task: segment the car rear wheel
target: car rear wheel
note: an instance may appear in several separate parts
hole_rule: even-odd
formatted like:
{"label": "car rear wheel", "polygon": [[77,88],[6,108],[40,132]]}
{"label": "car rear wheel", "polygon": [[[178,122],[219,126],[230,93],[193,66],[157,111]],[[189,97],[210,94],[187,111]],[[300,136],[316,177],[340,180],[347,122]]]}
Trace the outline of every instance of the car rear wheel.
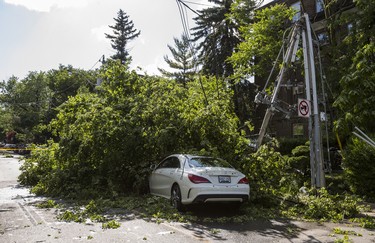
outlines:
{"label": "car rear wheel", "polygon": [[181,192],[179,187],[176,183],[175,185],[173,185],[171,193],[171,203],[174,208],[181,212],[183,212],[185,208],[183,204],[181,202]]}

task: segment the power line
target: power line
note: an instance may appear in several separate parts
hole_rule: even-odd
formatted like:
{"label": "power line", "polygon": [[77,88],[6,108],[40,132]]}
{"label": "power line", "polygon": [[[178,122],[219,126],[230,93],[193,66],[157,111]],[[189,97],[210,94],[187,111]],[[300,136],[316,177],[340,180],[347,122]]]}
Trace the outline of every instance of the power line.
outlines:
{"label": "power line", "polygon": [[[193,60],[197,60],[198,59],[196,56],[196,51],[194,47],[192,46],[190,38],[190,29],[188,23],[187,9],[191,10],[191,11],[199,16],[201,16],[199,13],[192,9],[186,4],[181,0],[176,0],[176,2],[178,6],[181,20],[183,27],[184,32],[186,36],[189,40],[189,46],[193,55]],[[209,105],[206,93],[202,82],[201,76],[199,73],[199,81],[205,100],[206,105]],[[195,72],[197,72],[198,66],[198,62],[196,62],[195,64],[194,62],[195,68]]]}
{"label": "power line", "polygon": [[176,1],[181,3],[182,4],[187,8],[193,12],[194,13],[198,15],[199,16],[201,15],[196,11],[194,10],[183,1],[181,0],[176,0]]}
{"label": "power line", "polygon": [[190,40],[190,35],[188,21],[187,12],[185,7],[184,9],[184,7],[179,0],[176,0],[177,5],[179,10],[181,22],[183,27],[183,31],[184,35],[188,37]]}
{"label": "power line", "polygon": [[212,7],[212,5],[199,3],[190,1],[186,1],[180,0],[186,3],[195,4],[196,5],[205,6]]}

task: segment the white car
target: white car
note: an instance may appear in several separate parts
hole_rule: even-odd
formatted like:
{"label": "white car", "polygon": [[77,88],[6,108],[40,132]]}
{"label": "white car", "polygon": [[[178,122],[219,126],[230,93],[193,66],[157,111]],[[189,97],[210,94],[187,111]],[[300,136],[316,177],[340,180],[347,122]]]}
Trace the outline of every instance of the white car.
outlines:
{"label": "white car", "polygon": [[235,169],[224,160],[217,158],[202,156],[179,154],[175,154],[165,158],[160,164],[151,166],[152,172],[149,178],[149,188],[152,195],[160,196],[170,199],[172,204],[177,210],[182,211],[187,204],[213,202],[236,202],[239,204],[249,200],[250,189],[248,180],[245,175]]}

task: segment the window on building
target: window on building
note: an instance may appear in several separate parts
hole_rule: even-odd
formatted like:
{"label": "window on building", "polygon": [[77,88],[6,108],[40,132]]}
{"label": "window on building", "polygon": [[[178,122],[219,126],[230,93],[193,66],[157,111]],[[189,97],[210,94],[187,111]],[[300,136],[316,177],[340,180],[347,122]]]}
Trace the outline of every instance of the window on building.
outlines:
{"label": "window on building", "polygon": [[316,0],[315,2],[316,6],[315,4],[316,8],[316,13],[319,13],[324,11],[324,5],[323,0]]}
{"label": "window on building", "polygon": [[299,123],[294,123],[293,126],[293,136],[303,136],[304,134],[304,128],[303,124]]}
{"label": "window on building", "polygon": [[305,88],[303,84],[302,85],[298,84],[298,85],[293,87],[293,94],[296,95],[304,94],[305,92]]}
{"label": "window on building", "polygon": [[324,45],[329,44],[329,37],[327,32],[320,32],[322,33],[318,33],[317,36],[318,40],[320,44],[320,45]]}
{"label": "window on building", "polygon": [[291,5],[291,9],[292,8],[297,11],[295,15],[293,17],[292,22],[294,22],[298,21],[301,15],[301,2],[299,1]]}

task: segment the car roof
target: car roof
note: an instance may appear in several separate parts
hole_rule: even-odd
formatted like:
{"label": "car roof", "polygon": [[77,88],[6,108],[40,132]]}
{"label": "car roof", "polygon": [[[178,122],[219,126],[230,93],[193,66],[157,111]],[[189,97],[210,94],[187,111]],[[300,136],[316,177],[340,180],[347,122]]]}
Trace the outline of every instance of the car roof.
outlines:
{"label": "car roof", "polygon": [[206,156],[191,154],[173,154],[167,157],[176,156],[182,156],[187,158],[189,159],[196,158],[200,157],[198,158],[214,158],[211,156]]}

